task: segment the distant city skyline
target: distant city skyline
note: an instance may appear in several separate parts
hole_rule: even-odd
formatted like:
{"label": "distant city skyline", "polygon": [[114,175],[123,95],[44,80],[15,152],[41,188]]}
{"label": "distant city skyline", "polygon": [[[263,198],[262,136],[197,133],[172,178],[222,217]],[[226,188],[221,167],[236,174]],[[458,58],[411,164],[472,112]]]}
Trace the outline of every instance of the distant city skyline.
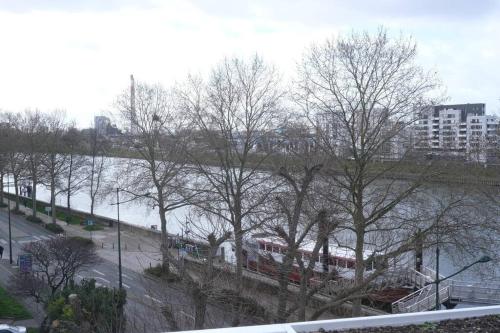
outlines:
{"label": "distant city skyline", "polygon": [[302,54],[312,42],[321,42],[339,33],[354,30],[375,31],[381,24],[387,28],[392,36],[411,35],[417,41],[419,49],[418,61],[425,69],[437,71],[450,97],[444,104],[486,103],[486,113],[498,115],[500,111],[500,45],[496,42],[500,33],[500,2],[487,0],[478,2],[442,0],[406,1],[384,0],[375,2],[358,0],[346,2],[321,0],[229,1],[202,0],[180,1],[133,0],[113,1],[29,1],[1,0],[0,5],[0,41],[3,51],[0,56],[0,110],[21,111],[27,108],[37,108],[43,111],[65,109],[68,117],[76,120],[78,127],[90,127],[96,115],[112,116],[114,98],[129,87],[129,78],[132,73],[138,81],[158,82],[166,86],[182,81],[189,73],[207,74],[208,70],[225,56],[245,57],[257,53],[278,67],[286,78],[291,77]]}

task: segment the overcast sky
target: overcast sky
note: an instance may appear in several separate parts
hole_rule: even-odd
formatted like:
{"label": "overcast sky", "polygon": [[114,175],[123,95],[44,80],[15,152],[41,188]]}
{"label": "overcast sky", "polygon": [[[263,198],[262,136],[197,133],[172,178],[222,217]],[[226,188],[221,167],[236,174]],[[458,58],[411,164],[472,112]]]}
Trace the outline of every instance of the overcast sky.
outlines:
{"label": "overcast sky", "polygon": [[28,108],[38,108],[42,110],[65,109],[69,117],[77,120],[79,128],[90,126],[94,115],[111,112],[114,99],[129,83],[130,73],[140,81],[159,82],[167,86],[182,79],[190,72],[203,73],[225,56],[246,56],[257,53],[276,65],[286,74],[292,74],[296,63],[307,46],[351,29],[375,31],[382,24],[396,37],[400,32],[415,37],[419,47],[419,62],[428,69],[437,71],[447,88],[450,103],[485,102],[489,113],[500,113],[500,0],[376,0],[258,0],[254,1],[222,0],[106,0],[22,0],[0,0],[0,109],[18,111]]}

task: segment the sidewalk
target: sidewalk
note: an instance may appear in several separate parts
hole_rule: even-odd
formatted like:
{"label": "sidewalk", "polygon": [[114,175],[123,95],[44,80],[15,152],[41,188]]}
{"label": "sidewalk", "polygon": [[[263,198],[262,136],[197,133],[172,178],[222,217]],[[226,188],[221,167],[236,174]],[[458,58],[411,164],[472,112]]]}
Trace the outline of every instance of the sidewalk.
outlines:
{"label": "sidewalk", "polygon": [[[129,231],[121,230],[122,265],[129,269],[142,274],[145,268],[161,263],[160,243],[159,241],[147,236],[135,234]],[[64,221],[56,220],[56,223],[63,228],[67,236],[77,236],[85,238],[92,239],[96,245],[98,254],[103,258],[117,264],[118,262],[118,244],[117,226],[111,227],[104,226],[104,230],[90,232],[85,230],[79,225],[68,224]],[[52,223],[51,217],[39,212],[37,215],[44,223]],[[31,209],[21,206],[20,209],[28,215],[31,214]]]}

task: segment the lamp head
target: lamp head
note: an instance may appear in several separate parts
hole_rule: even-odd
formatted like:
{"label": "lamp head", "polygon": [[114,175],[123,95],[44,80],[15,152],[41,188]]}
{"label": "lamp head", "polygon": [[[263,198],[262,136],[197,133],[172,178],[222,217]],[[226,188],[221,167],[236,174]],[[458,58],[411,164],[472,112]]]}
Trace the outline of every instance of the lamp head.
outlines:
{"label": "lamp head", "polygon": [[488,262],[492,260],[489,256],[485,256],[481,257],[478,261],[478,262],[483,263],[484,263]]}

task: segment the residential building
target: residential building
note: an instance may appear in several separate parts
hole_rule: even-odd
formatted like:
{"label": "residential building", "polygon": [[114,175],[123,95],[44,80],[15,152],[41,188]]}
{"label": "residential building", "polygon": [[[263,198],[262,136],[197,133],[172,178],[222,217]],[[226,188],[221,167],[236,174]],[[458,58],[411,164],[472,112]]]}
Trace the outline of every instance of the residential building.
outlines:
{"label": "residential building", "polygon": [[108,128],[110,125],[110,120],[108,117],[102,116],[95,116],[94,119],[94,127],[97,133],[97,135],[104,136],[108,135],[107,134]]}
{"label": "residential building", "polygon": [[484,163],[496,159],[496,152],[498,145],[498,133],[500,121],[498,117],[485,114],[485,104],[481,103],[471,104],[441,105],[427,108],[420,113],[414,128],[414,147],[419,150],[426,152],[429,157],[434,157],[481,162]]}

